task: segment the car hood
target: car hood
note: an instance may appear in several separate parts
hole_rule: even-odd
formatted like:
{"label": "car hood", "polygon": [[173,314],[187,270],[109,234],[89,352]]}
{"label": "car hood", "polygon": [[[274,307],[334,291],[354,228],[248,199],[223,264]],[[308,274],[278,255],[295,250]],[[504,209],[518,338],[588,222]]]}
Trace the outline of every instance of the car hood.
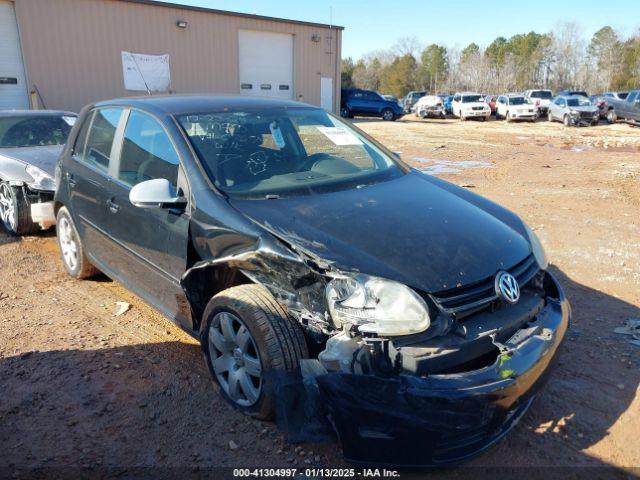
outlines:
{"label": "car hood", "polygon": [[481,107],[488,107],[488,104],[485,102],[464,102],[466,103],[461,103],[461,108]]}
{"label": "car hood", "polygon": [[274,200],[230,199],[230,203],[241,213],[295,248],[331,264],[339,270],[356,271],[398,281],[427,292],[432,292],[473,283],[493,275],[499,270],[510,268],[532,252],[523,225],[517,216],[496,204],[459,187],[412,170],[401,178],[361,188],[329,193]]}
{"label": "car hood", "polygon": [[524,111],[526,112],[530,110],[535,110],[536,106],[532,104],[533,105],[517,105],[511,106],[508,108],[514,109],[518,111]]}
{"label": "car hood", "polygon": [[589,112],[594,113],[598,111],[599,110],[597,106],[569,106],[568,109],[571,110],[575,110],[581,112]]}
{"label": "car hood", "polygon": [[36,147],[4,148],[0,148],[0,155],[24,163],[25,165],[34,165],[50,175],[54,178],[56,163],[64,147],[62,146],[38,146]]}

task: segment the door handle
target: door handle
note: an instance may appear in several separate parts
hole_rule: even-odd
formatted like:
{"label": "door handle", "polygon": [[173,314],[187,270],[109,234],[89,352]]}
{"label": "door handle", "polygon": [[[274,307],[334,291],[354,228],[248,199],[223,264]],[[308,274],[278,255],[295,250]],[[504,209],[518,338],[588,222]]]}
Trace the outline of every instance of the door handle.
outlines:
{"label": "door handle", "polygon": [[74,176],[73,174],[67,173],[67,177],[68,183],[71,188],[73,188],[77,185],[77,181]]}
{"label": "door handle", "polygon": [[111,200],[107,200],[106,204],[112,214],[113,212],[114,214],[118,212],[120,207],[113,201],[110,199]]}

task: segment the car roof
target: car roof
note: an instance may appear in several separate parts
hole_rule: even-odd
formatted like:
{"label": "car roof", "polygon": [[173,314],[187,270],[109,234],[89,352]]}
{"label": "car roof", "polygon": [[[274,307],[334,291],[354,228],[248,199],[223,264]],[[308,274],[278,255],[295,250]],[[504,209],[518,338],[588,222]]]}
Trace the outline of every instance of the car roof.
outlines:
{"label": "car roof", "polygon": [[16,109],[14,110],[0,110],[0,117],[14,117],[21,116],[19,117],[31,116],[35,117],[54,116],[77,116],[77,114],[73,112],[62,111],[54,110],[34,110]]}
{"label": "car roof", "polygon": [[465,92],[458,92],[455,94],[464,95],[478,95],[482,96],[482,94],[477,92],[467,91],[463,91]]}
{"label": "car roof", "polygon": [[504,95],[510,98],[511,97],[523,97],[524,95],[520,93],[514,92],[505,94]]}
{"label": "car roof", "polygon": [[150,96],[120,98],[94,103],[95,107],[115,106],[136,108],[160,114],[166,114],[171,115],[188,113],[212,111],[252,109],[308,108],[320,109],[319,107],[295,101],[260,97],[233,95],[154,95]]}

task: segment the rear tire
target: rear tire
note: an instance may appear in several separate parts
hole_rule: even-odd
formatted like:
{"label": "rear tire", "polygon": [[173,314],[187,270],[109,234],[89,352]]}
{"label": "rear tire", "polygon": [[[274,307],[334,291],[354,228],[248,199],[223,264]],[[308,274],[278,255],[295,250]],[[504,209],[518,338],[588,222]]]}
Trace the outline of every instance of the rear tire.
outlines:
{"label": "rear tire", "polygon": [[264,286],[254,284],[231,287],[214,296],[209,302],[204,312],[201,334],[201,341],[206,363],[224,398],[245,414],[260,419],[268,420],[274,418],[276,403],[275,394],[280,381],[284,375],[297,369],[301,359],[308,357],[308,349],[300,326]]}
{"label": "rear tire", "polygon": [[0,182],[0,219],[5,229],[9,235],[18,236],[30,234],[38,232],[40,228],[38,224],[33,223],[30,210],[30,205],[27,200],[23,189],[19,187],[13,187],[7,182]]}
{"label": "rear tire", "polygon": [[86,255],[84,246],[69,212],[66,207],[61,207],[58,212],[56,218],[57,219],[56,228],[57,237],[63,264],[68,274],[77,279],[87,279],[101,272],[91,264]]}

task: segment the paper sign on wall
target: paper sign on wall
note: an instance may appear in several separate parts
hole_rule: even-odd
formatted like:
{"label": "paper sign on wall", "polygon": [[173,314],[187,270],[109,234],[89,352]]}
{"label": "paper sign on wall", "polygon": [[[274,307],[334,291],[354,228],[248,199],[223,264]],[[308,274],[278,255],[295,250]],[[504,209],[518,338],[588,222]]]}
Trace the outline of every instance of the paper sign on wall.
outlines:
{"label": "paper sign on wall", "polygon": [[339,127],[317,127],[317,129],[336,145],[340,146],[355,145],[363,145],[362,141],[357,138],[354,134],[343,128]]}
{"label": "paper sign on wall", "polygon": [[171,86],[169,55],[148,55],[132,53],[123,51],[122,56],[123,72],[125,89],[134,91],[165,92],[169,91]]}

